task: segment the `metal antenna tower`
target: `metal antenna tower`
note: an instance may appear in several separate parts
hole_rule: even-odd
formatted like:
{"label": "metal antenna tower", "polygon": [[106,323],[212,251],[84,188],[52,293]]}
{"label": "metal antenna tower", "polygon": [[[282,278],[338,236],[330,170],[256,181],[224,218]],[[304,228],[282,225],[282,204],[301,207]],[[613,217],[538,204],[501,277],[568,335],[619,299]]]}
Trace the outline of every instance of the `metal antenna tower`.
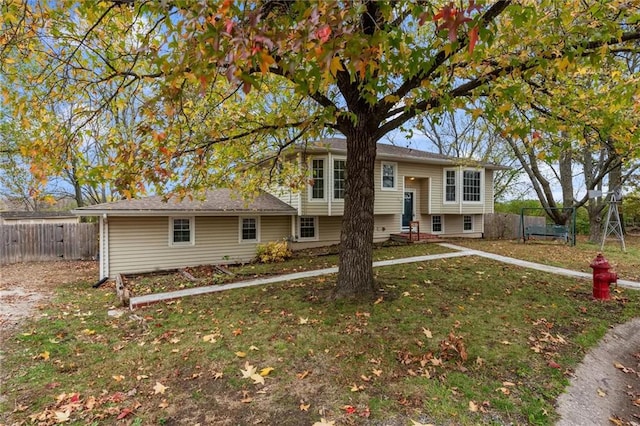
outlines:
{"label": "metal antenna tower", "polygon": [[606,225],[604,231],[600,250],[602,251],[608,235],[612,235],[621,242],[622,251],[626,253],[626,248],[624,239],[624,235],[620,218],[618,206],[622,198],[622,193],[620,188],[616,188],[614,191],[609,193],[609,208],[607,214]]}

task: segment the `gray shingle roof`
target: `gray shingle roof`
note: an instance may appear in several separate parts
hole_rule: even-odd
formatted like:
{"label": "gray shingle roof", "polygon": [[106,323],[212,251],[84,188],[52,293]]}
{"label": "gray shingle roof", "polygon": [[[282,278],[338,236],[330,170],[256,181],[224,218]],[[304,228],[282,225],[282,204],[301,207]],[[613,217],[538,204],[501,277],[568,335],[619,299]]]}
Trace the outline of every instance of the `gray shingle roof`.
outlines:
{"label": "gray shingle roof", "polygon": [[163,215],[175,213],[183,214],[188,213],[203,215],[216,215],[221,216],[235,214],[244,214],[251,213],[292,215],[296,213],[295,209],[272,195],[262,192],[252,200],[246,201],[239,197],[237,192],[229,189],[214,189],[206,192],[203,200],[186,198],[181,201],[174,198],[164,201],[162,196],[153,196],[136,199],[123,200],[80,208],[73,211],[76,215],[86,216],[106,214],[139,215]]}
{"label": "gray shingle roof", "polygon": [[[510,168],[504,166],[463,158],[452,157],[436,153],[393,145],[377,143],[377,159],[388,160],[416,162],[431,164],[456,165],[462,164],[471,166],[484,167],[488,169],[500,169],[505,170]],[[319,152],[329,152],[341,154],[346,154],[347,150],[346,138],[327,138],[298,148],[303,151],[314,153]]]}

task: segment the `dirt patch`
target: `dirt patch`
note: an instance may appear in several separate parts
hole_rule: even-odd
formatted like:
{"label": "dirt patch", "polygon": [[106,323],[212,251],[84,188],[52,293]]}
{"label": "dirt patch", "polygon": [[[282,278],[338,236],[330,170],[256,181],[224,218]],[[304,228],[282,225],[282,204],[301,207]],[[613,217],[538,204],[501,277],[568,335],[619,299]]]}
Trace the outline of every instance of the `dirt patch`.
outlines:
{"label": "dirt patch", "polygon": [[51,296],[55,287],[63,284],[80,281],[86,281],[91,282],[97,280],[97,263],[93,261],[60,261],[58,262],[41,262],[21,263],[9,265],[3,265],[0,271],[0,341],[2,341],[6,333],[15,328],[23,320],[28,317]]}

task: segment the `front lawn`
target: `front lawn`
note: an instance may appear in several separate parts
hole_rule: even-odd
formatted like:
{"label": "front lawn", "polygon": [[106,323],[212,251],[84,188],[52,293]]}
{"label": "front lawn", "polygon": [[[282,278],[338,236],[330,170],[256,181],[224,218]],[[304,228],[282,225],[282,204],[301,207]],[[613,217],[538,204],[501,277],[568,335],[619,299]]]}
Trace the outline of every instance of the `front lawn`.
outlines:
{"label": "front lawn", "polygon": [[[116,318],[106,315],[116,302],[112,288],[93,289],[88,282],[61,285],[54,302],[2,344],[2,369],[11,376],[3,386],[6,400],[0,403],[0,423],[67,424],[229,424],[311,425],[322,420],[337,424],[459,424],[551,424],[555,421],[554,402],[577,363],[612,325],[633,317],[640,307],[640,293],[629,290],[617,290],[611,302],[592,301],[590,282],[540,273],[473,256],[375,269],[381,293],[375,299],[352,302],[327,300],[336,276],[236,290],[153,305]],[[383,257],[405,257],[442,252],[442,247],[416,244],[410,247],[386,248]],[[293,262],[269,266],[273,272],[293,269]]]}

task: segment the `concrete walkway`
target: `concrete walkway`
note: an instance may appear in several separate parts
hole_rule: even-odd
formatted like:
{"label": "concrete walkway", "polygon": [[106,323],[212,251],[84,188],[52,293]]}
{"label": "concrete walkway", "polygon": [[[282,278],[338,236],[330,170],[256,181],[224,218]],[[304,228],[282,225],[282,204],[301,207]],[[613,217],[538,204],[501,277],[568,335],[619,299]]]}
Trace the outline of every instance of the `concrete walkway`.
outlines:
{"label": "concrete walkway", "polygon": [[[438,245],[456,250],[459,250],[470,255],[474,255],[522,267],[565,276],[588,279],[592,280],[592,273],[580,272],[558,267],[531,262],[477,250],[474,250],[448,243],[442,243]],[[627,280],[618,280],[617,284],[622,287],[636,289],[640,290],[640,283]]]}
{"label": "concrete walkway", "polygon": [[[205,286],[169,292],[152,294],[134,297],[130,298],[130,310],[154,303],[190,296],[199,295],[241,288],[302,279],[337,273],[338,267],[322,269],[262,278],[220,285]],[[592,279],[592,274],[516,259],[504,256],[463,247],[447,243],[440,243],[439,245],[456,251],[448,253],[411,257],[374,262],[372,267],[381,267],[400,264],[421,262],[466,256],[478,256],[526,268],[572,277],[584,279]],[[618,280],[618,285],[640,290],[640,283],[626,280]]]}

